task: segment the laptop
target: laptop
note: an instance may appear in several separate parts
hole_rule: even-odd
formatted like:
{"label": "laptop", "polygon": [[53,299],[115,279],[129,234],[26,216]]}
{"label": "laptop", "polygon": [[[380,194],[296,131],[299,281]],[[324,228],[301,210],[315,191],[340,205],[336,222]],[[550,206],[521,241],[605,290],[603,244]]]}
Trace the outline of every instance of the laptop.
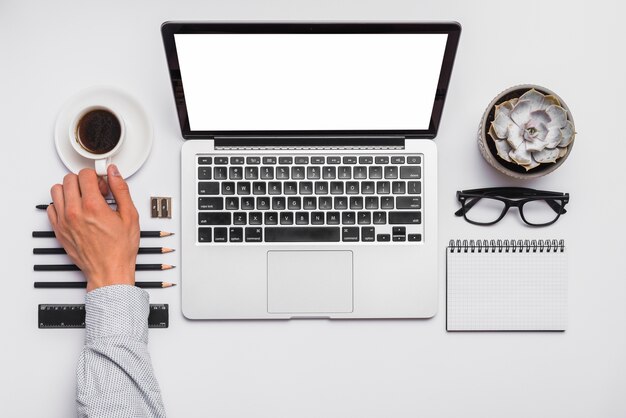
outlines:
{"label": "laptop", "polygon": [[165,22],[161,30],[184,144],[181,151],[182,312],[189,319],[403,318],[425,318],[435,316],[438,306],[437,157],[434,139],[439,127],[460,33],[459,23],[207,23]]}

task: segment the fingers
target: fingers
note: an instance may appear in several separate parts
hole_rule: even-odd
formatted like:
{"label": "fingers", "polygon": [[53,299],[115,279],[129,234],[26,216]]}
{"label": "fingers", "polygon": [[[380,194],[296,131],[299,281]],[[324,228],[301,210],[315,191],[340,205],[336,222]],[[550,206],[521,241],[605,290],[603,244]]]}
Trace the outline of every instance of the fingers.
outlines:
{"label": "fingers", "polygon": [[99,209],[107,205],[103,198],[98,177],[96,173],[93,169],[82,169],[78,175],[78,181],[83,200],[83,207],[86,208]]}
{"label": "fingers", "polygon": [[81,192],[79,188],[78,179],[75,174],[71,173],[66,175],[63,180],[63,189],[62,187],[64,202],[65,210],[75,211],[80,209],[81,201]]}
{"label": "fingers", "polygon": [[129,188],[125,180],[121,176],[117,167],[112,163],[108,168],[107,175],[108,173],[108,183],[112,194],[115,199],[118,211],[122,216],[123,218],[132,219],[137,218],[137,212],[131,198]]}
{"label": "fingers", "polygon": [[56,232],[58,220],[58,215],[55,208],[54,204],[47,206],[47,212],[48,218],[52,226],[53,230],[55,230]]}
{"label": "fingers", "polygon": [[57,221],[59,215],[64,213],[64,205],[63,186],[60,184],[54,184],[51,189],[51,196],[53,203],[55,207],[55,211],[57,215]]}
{"label": "fingers", "polygon": [[109,188],[107,183],[104,177],[98,177],[98,185],[100,192],[103,197],[105,197],[107,196],[109,192]]}

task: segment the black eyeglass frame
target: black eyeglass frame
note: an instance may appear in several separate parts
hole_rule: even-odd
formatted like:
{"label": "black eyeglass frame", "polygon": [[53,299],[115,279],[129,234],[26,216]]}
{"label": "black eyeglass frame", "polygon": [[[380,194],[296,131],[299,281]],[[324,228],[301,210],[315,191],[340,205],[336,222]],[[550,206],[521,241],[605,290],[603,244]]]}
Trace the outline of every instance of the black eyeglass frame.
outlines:
{"label": "black eyeglass frame", "polygon": [[[567,213],[565,206],[569,201],[569,193],[537,190],[528,188],[514,187],[496,187],[494,188],[485,188],[457,191],[457,198],[462,206],[459,210],[455,212],[455,216],[463,216],[467,222],[477,225],[485,226],[492,225],[500,221],[508,212],[511,207],[517,207],[521,218],[526,224],[534,227],[539,226],[547,226],[556,222],[562,214]],[[467,213],[481,198],[488,198],[498,200],[503,202],[505,206],[500,215],[497,219],[491,222],[479,222],[468,219]],[[523,211],[523,207],[527,202],[543,200],[558,214],[552,221],[545,223],[533,223],[528,221],[525,217]],[[475,200],[467,200],[473,198]]]}

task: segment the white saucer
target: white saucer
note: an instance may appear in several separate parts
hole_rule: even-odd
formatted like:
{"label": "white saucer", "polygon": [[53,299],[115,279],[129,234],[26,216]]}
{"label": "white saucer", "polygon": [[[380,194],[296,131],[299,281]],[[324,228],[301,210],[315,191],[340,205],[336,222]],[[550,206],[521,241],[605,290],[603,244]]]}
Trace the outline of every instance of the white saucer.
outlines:
{"label": "white saucer", "polygon": [[116,88],[108,87],[95,87],[80,92],[65,103],[57,118],[54,135],[56,150],[61,160],[70,171],[77,173],[84,168],[94,168],[94,162],[78,154],[73,148],[70,142],[69,135],[70,124],[75,116],[84,108],[93,105],[102,105],[113,109],[120,114],[124,121],[126,132],[125,139],[118,153],[112,157],[112,163],[117,165],[122,175],[126,178],[136,173],[149,156],[153,141],[153,130],[147,115],[139,103],[132,97]]}

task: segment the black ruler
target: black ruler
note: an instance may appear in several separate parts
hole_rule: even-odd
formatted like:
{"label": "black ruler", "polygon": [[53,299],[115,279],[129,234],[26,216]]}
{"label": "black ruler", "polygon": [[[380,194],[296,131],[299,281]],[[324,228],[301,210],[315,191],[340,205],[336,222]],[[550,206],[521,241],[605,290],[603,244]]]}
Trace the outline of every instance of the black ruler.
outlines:
{"label": "black ruler", "polygon": [[[38,308],[38,326],[41,329],[58,328],[85,328],[85,304],[40,304]],[[149,328],[168,328],[169,322],[169,304],[150,304],[150,310],[148,320]]]}

